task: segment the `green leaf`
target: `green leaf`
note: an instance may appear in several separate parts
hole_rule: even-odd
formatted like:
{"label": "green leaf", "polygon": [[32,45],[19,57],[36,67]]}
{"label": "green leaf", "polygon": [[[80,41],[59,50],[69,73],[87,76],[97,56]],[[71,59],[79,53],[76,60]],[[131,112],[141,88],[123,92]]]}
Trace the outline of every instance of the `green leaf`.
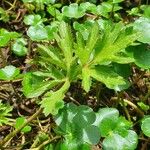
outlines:
{"label": "green leaf", "polygon": [[27,25],[32,25],[33,26],[38,25],[42,23],[42,19],[40,15],[28,15],[24,17],[24,23]]}
{"label": "green leaf", "polygon": [[95,14],[97,13],[97,9],[96,5],[93,4],[89,2],[85,2],[80,4],[80,8],[82,8],[85,12],[89,12]]}
{"label": "green leaf", "polygon": [[119,115],[119,113],[117,109],[113,108],[103,108],[99,110],[96,114],[96,122],[95,120],[94,125],[99,127],[100,133],[102,137],[106,137],[109,133],[111,131],[116,127]]}
{"label": "green leaf", "polygon": [[7,46],[8,42],[12,39],[13,39],[17,38],[21,35],[16,32],[8,32],[8,31],[4,29],[0,29],[0,47],[2,47]]}
{"label": "green leaf", "polygon": [[[80,128],[84,128],[89,125],[93,123],[94,123],[94,122],[96,118],[95,114],[93,110],[87,106],[81,105],[82,106],[78,106],[78,110],[76,114],[73,119],[73,122]],[[81,121],[82,119],[82,123]]]}
{"label": "green leaf", "polygon": [[79,4],[73,3],[68,6],[64,6],[62,9],[62,12],[64,16],[71,18],[80,18],[84,16],[85,14],[85,12],[83,8],[79,6],[77,5]]}
{"label": "green leaf", "polygon": [[65,95],[65,94],[68,89],[70,85],[69,81],[66,81],[62,87],[58,90],[55,92],[51,92],[44,96],[44,97],[41,102],[41,107],[45,109],[43,111],[46,117],[47,116],[50,114],[56,115],[57,114],[59,109],[61,109],[64,105],[63,99]]}
{"label": "green leaf", "polygon": [[97,13],[100,15],[104,17],[109,18],[110,14],[109,16],[109,11],[110,13],[113,9],[114,12],[123,8],[117,5],[114,5],[114,7],[111,3],[107,2],[102,2],[100,6],[99,4],[97,7]]}
{"label": "green leaf", "polygon": [[10,113],[12,111],[12,107],[8,105],[2,103],[1,99],[0,102],[0,126],[4,125],[3,124],[7,125],[8,124],[9,126],[10,120],[11,119],[7,118],[13,115]]}
{"label": "green leaf", "polygon": [[114,70],[118,75],[125,77],[123,78],[128,78],[131,74],[131,66],[127,64],[119,64],[115,63],[113,64]]}
{"label": "green leaf", "polygon": [[90,73],[88,68],[84,67],[82,70],[82,83],[83,89],[87,92],[89,92],[91,84],[91,80]]}
{"label": "green leaf", "polygon": [[61,81],[54,81],[56,80],[50,81],[44,81],[45,78],[34,75],[32,73],[28,73],[24,75],[23,82],[22,81],[23,88],[23,92],[26,97],[30,98],[37,97],[44,93],[45,91],[50,89],[59,83]]}
{"label": "green leaf", "polygon": [[[85,22],[81,24],[75,21],[73,24],[74,29],[81,33],[83,37],[84,40],[87,40],[88,38],[94,23],[94,21],[92,20],[86,20]],[[78,32],[77,35],[78,37]]]}
{"label": "green leaf", "polygon": [[23,38],[18,38],[20,39],[15,39],[17,40],[13,43],[12,48],[13,53],[17,55],[18,56],[25,56],[26,55],[28,51],[27,47],[25,47],[27,44],[26,40]]}
{"label": "green leaf", "polygon": [[48,34],[46,28],[42,25],[36,25],[34,26],[30,26],[27,32],[27,35],[32,39],[30,40],[37,41],[44,40],[48,39]]}
{"label": "green leaf", "polygon": [[124,49],[133,43],[139,36],[139,34],[133,31],[132,27],[126,27],[121,23],[114,24],[112,27],[112,25],[107,23],[108,24],[104,26],[104,31],[103,29],[104,34],[103,34],[101,39],[97,42],[97,45],[95,49],[95,56],[92,62],[94,64],[100,64],[105,63],[110,61],[114,61],[114,58],[116,58],[118,54],[123,53],[124,53]]}
{"label": "green leaf", "polygon": [[146,116],[142,119],[142,123],[141,128],[143,132],[146,136],[150,137],[150,116]]}
{"label": "green leaf", "polygon": [[103,149],[106,150],[135,150],[137,146],[138,141],[138,137],[136,133],[134,131],[130,130],[128,130],[127,135],[123,137],[118,134],[114,133],[112,133],[104,139],[103,144]]}
{"label": "green leaf", "polygon": [[59,34],[57,34],[56,33],[55,38],[59,46],[63,52],[63,54],[65,58],[65,62],[67,66],[67,69],[69,69],[72,63],[73,59],[73,37],[72,35],[70,26],[66,23],[65,22],[61,22],[59,28]]}
{"label": "green leaf", "polygon": [[83,136],[84,142],[88,143],[92,145],[97,145],[95,144],[99,143],[100,138],[100,134],[99,130],[96,126],[92,125],[93,126],[89,126],[84,129],[83,130]]}
{"label": "green leaf", "polygon": [[[26,120],[24,117],[20,117],[16,119],[16,121],[15,128],[17,129],[21,128],[19,127],[22,126],[23,122],[24,124]],[[31,126],[28,126],[28,125],[24,127],[21,131],[21,132],[26,133],[31,131]]]}
{"label": "green leaf", "polygon": [[50,40],[54,39],[54,35],[57,31],[57,27],[52,24],[50,25],[48,25],[44,28],[47,30],[48,40]]}
{"label": "green leaf", "polygon": [[55,48],[52,46],[47,46],[49,47],[42,45],[38,45],[39,50],[38,48],[38,50],[42,57],[47,57],[50,62],[55,65],[56,63],[58,67],[59,66],[64,69],[66,68],[66,66],[60,53],[60,50],[56,48]]}
{"label": "green leaf", "polygon": [[150,18],[150,6],[149,5],[146,5],[145,9],[144,7],[144,17]]}
{"label": "green leaf", "polygon": [[133,25],[134,25],[135,32],[136,31],[137,31],[141,33],[141,37],[137,39],[141,42],[146,43],[150,43],[150,18],[147,18],[141,17],[135,21]]}
{"label": "green leaf", "polygon": [[17,76],[19,75],[20,71],[19,69],[11,65],[5,67],[1,69],[0,70],[0,79],[4,80],[8,80],[6,81],[11,80],[12,80]]}
{"label": "green leaf", "polygon": [[150,106],[143,103],[143,102],[139,102],[137,103],[140,108],[145,111],[148,111],[150,108]]}
{"label": "green leaf", "polygon": [[125,89],[129,87],[129,83],[122,77],[120,76],[112,70],[113,69],[107,66],[97,66],[94,68],[90,69],[90,73],[91,77],[92,77],[101,82],[105,84],[108,88],[113,89],[117,91],[122,91],[120,90]]}
{"label": "green leaf", "polygon": [[94,125],[99,127],[100,135],[105,138],[103,141],[103,149],[110,150],[133,150],[135,149],[137,145],[138,137],[136,133],[133,131],[128,129],[132,127],[132,123],[128,121],[123,117],[119,117],[119,113],[117,109],[113,108],[101,108],[96,114],[96,120],[94,124]]}
{"label": "green leaf", "polygon": [[134,54],[135,64],[140,67],[144,69],[149,69],[150,67],[150,60],[149,62],[150,58],[150,47],[149,49],[147,45],[145,45],[141,44],[141,45],[134,47],[134,52],[133,50]]}
{"label": "green leaf", "polygon": [[82,144],[78,143],[78,141],[70,139],[71,140],[65,140],[57,143],[56,148],[55,146],[55,150],[68,150],[68,146],[69,148],[69,150],[91,150],[91,145],[84,143],[86,144]]}
{"label": "green leaf", "polygon": [[84,38],[83,36],[79,31],[76,36],[77,42],[75,45],[76,50],[76,54],[77,54],[83,66],[86,62],[87,64],[92,58],[93,60],[93,54],[95,46],[99,38],[99,27],[97,22],[93,23],[93,24],[90,30],[87,31],[89,32],[86,42],[83,40]]}
{"label": "green leaf", "polygon": [[87,106],[81,105],[82,106],[77,106],[72,103],[70,103],[61,110],[60,110],[59,114],[55,117],[55,121],[58,126],[58,127],[56,130],[59,134],[64,135],[65,139],[68,141],[76,141],[76,145],[75,143],[74,147],[80,147],[85,143],[87,143],[91,145],[93,144],[97,144],[99,142],[100,136],[99,130],[98,127],[93,125],[94,122],[96,118],[95,114],[93,110]]}

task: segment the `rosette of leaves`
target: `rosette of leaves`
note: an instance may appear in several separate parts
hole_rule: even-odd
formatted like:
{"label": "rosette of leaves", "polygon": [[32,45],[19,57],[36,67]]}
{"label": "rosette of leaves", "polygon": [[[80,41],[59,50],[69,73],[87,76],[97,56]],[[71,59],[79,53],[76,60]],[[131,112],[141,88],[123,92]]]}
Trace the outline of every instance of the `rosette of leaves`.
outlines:
{"label": "rosette of leaves", "polygon": [[105,138],[104,139],[102,145],[103,149],[106,150],[128,150],[135,150],[137,146],[138,140],[138,135],[132,129],[131,131],[132,123],[128,121],[123,117],[119,117],[119,113],[117,109],[113,108],[101,108],[96,114],[96,120],[94,123],[94,125],[99,127],[99,131],[101,136]]}
{"label": "rosette of leaves", "polygon": [[92,125],[94,122],[96,118],[95,112],[90,108],[88,106],[80,105],[82,106],[77,106],[72,103],[69,104],[68,104],[61,110],[60,110],[59,114],[55,117],[55,121],[58,127],[55,130],[57,134],[63,135],[64,139],[59,142],[56,146],[55,149],[62,150],[67,150],[68,148],[71,150],[79,150],[77,149],[86,150],[90,150],[92,145],[94,145],[98,143],[100,139],[100,135],[99,130],[97,126]]}
{"label": "rosette of leaves", "polygon": [[[25,95],[30,98],[39,96],[42,94],[44,99],[40,102],[42,107],[44,108],[44,113],[47,115],[51,113],[55,115],[58,111],[58,109],[63,107],[63,99],[67,90],[69,89],[71,83],[78,80],[82,80],[82,85],[85,91],[89,92],[92,82],[92,78],[105,84],[108,88],[120,91],[129,87],[129,82],[121,76],[114,70],[111,62],[114,62],[122,64],[127,64],[135,61],[134,59],[129,57],[125,52],[125,48],[131,44],[138,38],[138,34],[132,31],[132,28],[124,26],[122,23],[112,24],[107,24],[101,29],[96,21],[91,29],[86,32],[89,32],[87,40],[85,40],[80,32],[76,32],[75,39],[73,37],[70,26],[66,22],[61,22],[59,26],[59,32],[54,36],[58,46],[46,45],[38,44],[38,51],[40,55],[35,61],[41,68],[39,71],[33,72],[25,75],[23,82],[23,90]],[[49,91],[52,87],[55,91]],[[57,89],[53,88],[57,86]]]}
{"label": "rosette of leaves", "polygon": [[12,111],[12,107],[8,105],[2,103],[0,99],[0,125],[1,127],[4,123],[6,125],[10,123],[9,117],[13,114],[9,113]]}

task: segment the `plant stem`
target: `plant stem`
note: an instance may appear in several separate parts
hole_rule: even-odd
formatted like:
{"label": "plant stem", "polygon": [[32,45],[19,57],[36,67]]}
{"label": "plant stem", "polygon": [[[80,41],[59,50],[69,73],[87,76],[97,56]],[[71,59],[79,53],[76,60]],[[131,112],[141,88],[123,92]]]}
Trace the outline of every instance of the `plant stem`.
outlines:
{"label": "plant stem", "polygon": [[127,108],[126,107],[124,103],[124,101],[122,101],[122,104],[126,115],[128,120],[131,121],[131,118]]}
{"label": "plant stem", "polygon": [[124,99],[123,101],[125,102],[136,110],[139,114],[139,115],[143,117],[144,115],[144,114],[135,104],[128,100]]}
{"label": "plant stem", "polygon": [[13,4],[11,6],[7,11],[9,11],[13,9],[15,7],[17,0],[14,0]]}
{"label": "plant stem", "polygon": [[3,147],[5,144],[6,143],[11,139],[19,132],[30,122],[36,118],[42,111],[41,107],[40,109],[37,109],[39,110],[35,112],[37,113],[35,113],[30,117],[27,119],[28,120],[24,122],[19,128],[14,130],[14,131],[10,133],[1,141],[0,142],[0,148],[3,149]]}
{"label": "plant stem", "polygon": [[52,142],[53,141],[61,138],[61,136],[57,136],[44,142],[36,148],[30,149],[31,150],[40,150],[46,145]]}

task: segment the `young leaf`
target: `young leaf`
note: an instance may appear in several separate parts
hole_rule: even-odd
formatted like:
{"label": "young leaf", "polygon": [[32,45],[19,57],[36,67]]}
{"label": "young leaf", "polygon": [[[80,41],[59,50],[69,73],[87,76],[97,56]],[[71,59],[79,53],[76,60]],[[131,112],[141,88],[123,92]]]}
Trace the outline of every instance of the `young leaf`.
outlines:
{"label": "young leaf", "polygon": [[64,16],[71,18],[80,18],[84,16],[85,14],[85,12],[83,8],[79,6],[77,5],[79,4],[73,3],[68,6],[64,6],[62,9],[62,12]]}
{"label": "young leaf", "polygon": [[59,35],[57,34],[56,33],[55,38],[59,46],[63,52],[65,58],[65,62],[67,66],[67,69],[69,69],[71,65],[73,58],[73,39],[70,27],[67,23],[63,22],[60,23],[59,31]]}
{"label": "young leaf", "polygon": [[150,137],[150,116],[146,116],[142,119],[142,123],[141,128],[143,132],[146,136]]}
{"label": "young leaf", "polygon": [[32,73],[28,73],[24,75],[23,82],[22,81],[23,88],[23,92],[26,97],[30,98],[37,97],[44,93],[45,91],[50,89],[58,84],[60,81],[55,80],[51,81],[44,81],[45,78],[34,75]]}
{"label": "young leaf", "polygon": [[55,48],[52,46],[47,47],[43,45],[38,45],[39,50],[38,48],[38,50],[41,55],[41,57],[47,57],[51,63],[55,65],[56,64],[62,68],[64,68],[62,69],[66,68],[66,66],[61,55],[60,54],[60,50],[56,48]]}
{"label": "young leaf", "polygon": [[6,46],[11,39],[14,39],[19,37],[21,35],[16,32],[9,32],[6,30],[2,28],[1,30],[0,28],[0,47],[2,47]]}
{"label": "young leaf", "polygon": [[100,39],[97,43],[97,45],[95,49],[95,56],[92,62],[94,64],[101,64],[109,61],[113,61],[114,59],[114,57],[116,57],[118,53],[123,52],[124,49],[128,46],[132,44],[139,36],[139,34],[135,32],[133,32],[133,29],[131,27],[127,28],[121,23],[118,23],[113,26],[113,27],[108,24],[109,25],[105,26],[104,35],[103,33],[102,39]]}
{"label": "young leaf", "polygon": [[24,17],[24,22],[26,25],[30,25],[35,26],[33,25],[41,24],[42,23],[42,19],[40,15],[28,15]]}
{"label": "young leaf", "polygon": [[[16,119],[16,123],[14,127],[17,129],[21,127],[20,126],[27,120],[23,117],[20,117]],[[21,131],[21,132],[26,133],[31,131],[31,126],[28,126],[28,125],[24,127]]]}
{"label": "young leaf", "polygon": [[0,125],[1,127],[4,123],[5,125],[9,124],[10,121],[8,117],[12,116],[12,114],[10,112],[12,111],[12,107],[8,105],[2,103],[0,99]]}
{"label": "young leaf", "polygon": [[20,39],[15,39],[17,40],[13,43],[12,48],[13,53],[17,55],[18,56],[25,56],[26,55],[28,51],[27,47],[25,47],[27,44],[26,40],[23,38],[18,38]]}
{"label": "young leaf", "polygon": [[62,87],[60,89],[55,92],[51,92],[46,95],[45,96],[41,102],[41,107],[44,108],[44,111],[43,111],[46,117],[47,116],[50,114],[56,115],[57,114],[59,109],[63,107],[64,103],[63,104],[63,99],[65,95],[65,93],[68,89],[70,85],[69,81],[66,81]]}
{"label": "young leaf", "polygon": [[18,74],[19,76],[20,70],[19,69],[11,65],[5,67],[1,69],[0,70],[0,79],[5,80],[13,80]]}
{"label": "young leaf", "polygon": [[30,40],[37,41],[44,40],[48,39],[48,35],[47,31],[43,25],[36,25],[34,26],[30,26],[27,32],[27,35],[32,39]]}

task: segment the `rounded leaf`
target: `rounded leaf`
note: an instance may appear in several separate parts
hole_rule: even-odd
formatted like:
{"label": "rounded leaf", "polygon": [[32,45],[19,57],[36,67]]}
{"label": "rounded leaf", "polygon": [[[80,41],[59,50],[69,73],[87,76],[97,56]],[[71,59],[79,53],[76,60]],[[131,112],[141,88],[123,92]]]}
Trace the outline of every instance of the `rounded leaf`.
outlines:
{"label": "rounded leaf", "polygon": [[42,20],[40,15],[28,15],[24,17],[24,23],[27,25],[34,25],[32,26],[42,23]]}
{"label": "rounded leaf", "polygon": [[133,131],[132,130],[128,130],[128,132],[126,136],[124,137],[123,137],[120,135],[115,133],[111,133],[109,136],[104,139],[103,144],[103,149],[106,150],[135,150],[137,146],[138,138],[137,134]]}
{"label": "rounded leaf", "polygon": [[19,76],[20,70],[19,69],[11,65],[5,67],[1,69],[0,70],[0,79],[5,80],[10,80],[14,79],[18,74]]}
{"label": "rounded leaf", "polygon": [[95,120],[94,125],[99,127],[99,130],[102,137],[105,137],[116,127],[119,116],[119,113],[117,109],[113,108],[103,108],[98,111],[100,112],[97,112],[96,117],[96,122]]}
{"label": "rounded leaf", "polygon": [[92,125],[90,126],[89,126],[84,129],[83,130],[83,138],[84,142],[88,143],[92,145],[94,145],[98,144],[98,143],[100,139],[100,134],[99,130],[97,126]]}
{"label": "rounded leaf", "polygon": [[48,34],[47,31],[44,26],[40,25],[35,25],[37,26],[33,26],[29,27],[28,32],[27,30],[27,35],[34,41],[46,40],[48,38]]}
{"label": "rounded leaf", "polygon": [[25,46],[26,44],[27,46],[27,41],[26,43],[25,39],[21,38],[19,40],[18,38],[12,46],[12,49],[13,53],[17,55],[18,56],[25,56],[27,54],[28,50]]}
{"label": "rounded leaf", "polygon": [[92,124],[92,122],[93,124],[96,118],[95,112],[89,107],[88,106],[80,105],[82,106],[78,106],[78,110],[76,115],[75,115],[73,119],[73,123],[75,123],[78,127],[83,128],[87,126]]}
{"label": "rounded leaf", "polygon": [[147,18],[141,17],[135,21],[134,24],[134,28],[135,30],[140,32],[141,34],[141,36],[138,40],[141,42],[146,43],[150,43],[150,18]]}
{"label": "rounded leaf", "polygon": [[141,128],[143,132],[146,136],[150,137],[150,116],[145,116],[143,120],[142,119],[142,123]]}
{"label": "rounded leaf", "polygon": [[135,64],[140,67],[144,69],[149,69],[150,67],[150,47],[149,49],[147,45],[138,45],[140,46],[136,46],[134,50],[134,54]]}
{"label": "rounded leaf", "polygon": [[68,6],[64,6],[62,9],[62,13],[64,14],[64,16],[71,18],[80,18],[84,16],[85,14],[85,12],[83,8],[79,6],[77,5],[79,4],[73,3]]}

